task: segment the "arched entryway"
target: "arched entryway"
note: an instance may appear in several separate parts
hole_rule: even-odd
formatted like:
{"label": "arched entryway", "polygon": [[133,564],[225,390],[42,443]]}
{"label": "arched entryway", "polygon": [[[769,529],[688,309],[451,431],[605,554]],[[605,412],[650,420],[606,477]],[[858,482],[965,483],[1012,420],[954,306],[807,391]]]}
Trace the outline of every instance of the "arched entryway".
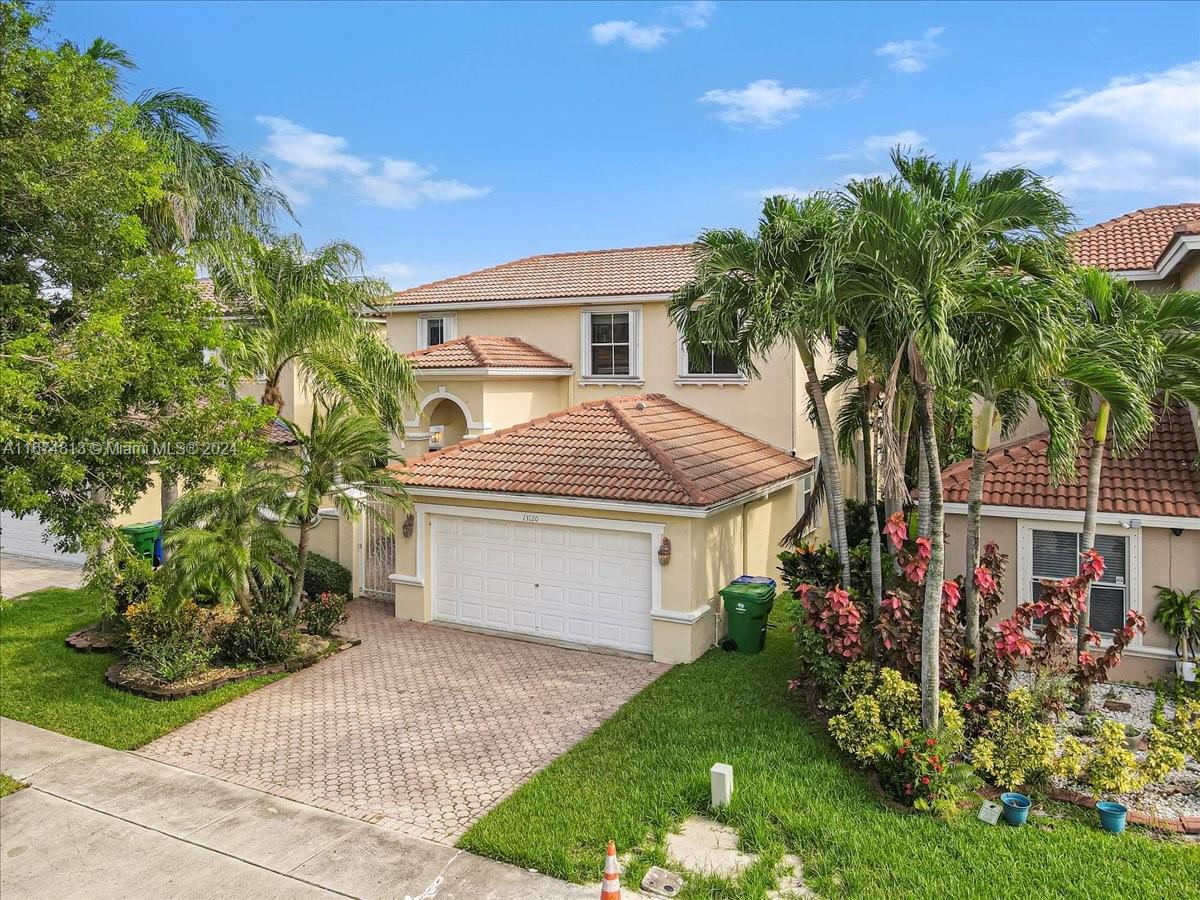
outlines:
{"label": "arched entryway", "polygon": [[468,429],[467,419],[458,404],[447,398],[441,398],[425,409],[425,416],[430,432],[439,427],[443,433],[443,446],[447,447],[455,444],[462,440]]}

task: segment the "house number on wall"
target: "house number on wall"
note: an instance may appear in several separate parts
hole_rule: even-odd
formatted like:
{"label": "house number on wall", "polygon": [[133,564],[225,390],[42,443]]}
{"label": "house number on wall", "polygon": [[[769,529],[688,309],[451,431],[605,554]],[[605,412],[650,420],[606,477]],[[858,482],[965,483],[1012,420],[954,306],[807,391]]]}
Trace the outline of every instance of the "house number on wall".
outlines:
{"label": "house number on wall", "polygon": [[532,514],[522,514],[522,521],[528,523],[537,523],[539,520],[539,516]]}

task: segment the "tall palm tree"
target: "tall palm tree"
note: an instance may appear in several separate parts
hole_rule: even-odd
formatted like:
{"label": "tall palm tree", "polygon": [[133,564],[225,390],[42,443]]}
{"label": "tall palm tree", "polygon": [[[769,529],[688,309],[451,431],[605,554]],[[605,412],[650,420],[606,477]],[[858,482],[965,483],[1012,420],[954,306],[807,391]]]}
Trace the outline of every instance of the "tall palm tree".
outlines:
{"label": "tall palm tree", "polygon": [[276,469],[288,489],[289,498],[283,509],[288,520],[296,522],[298,529],[296,573],[288,609],[289,616],[295,617],[303,592],[303,575],[307,563],[311,534],[324,499],[330,498],[345,520],[352,521],[364,514],[376,519],[388,530],[392,520],[378,511],[379,503],[390,509],[408,505],[408,497],[386,470],[387,464],[395,458],[390,451],[388,433],[377,420],[357,413],[346,403],[334,405],[327,413],[316,411],[308,431],[288,419],[282,421],[294,441],[295,447],[281,448],[274,457]]}
{"label": "tall palm tree", "polygon": [[1012,263],[1019,247],[1033,237],[1058,241],[1070,217],[1061,199],[1036,175],[1024,169],[1009,169],[976,178],[968,166],[946,165],[924,155],[907,156],[893,151],[896,177],[853,182],[845,188],[844,201],[852,210],[852,232],[845,249],[852,273],[843,291],[883,305],[897,335],[917,398],[919,433],[929,469],[929,483],[919,486],[929,497],[931,553],[922,612],[922,722],[927,729],[935,729],[940,721],[939,690],[940,607],[944,574],[944,521],[940,456],[935,429],[935,398],[939,385],[952,385],[957,377],[957,347],[951,323],[957,318],[981,316],[1019,322],[1024,312],[992,304],[977,284]]}
{"label": "tall palm tree", "polygon": [[394,351],[362,314],[371,310],[390,291],[386,284],[362,276],[362,253],[346,242],[332,242],[309,251],[297,235],[268,242],[250,240],[233,252],[221,252],[210,266],[216,292],[232,309],[235,348],[228,363],[243,374],[261,373],[265,378],[261,403],[283,410],[282,377],[294,365],[307,388],[326,406],[346,400],[364,414],[375,416],[387,430],[401,435],[404,411],[415,398],[415,382],[406,358]]}
{"label": "tall palm tree", "polygon": [[806,370],[806,387],[816,422],[824,496],[828,507],[831,541],[841,561],[844,584],[851,583],[845,523],[845,497],[838,463],[833,426],[817,366],[817,358],[831,331],[830,298],[834,288],[829,254],[838,220],[836,209],[827,197],[813,196],[798,203],[785,197],[769,197],[764,203],[757,231],[753,235],[738,229],[704,231],[699,237],[695,276],[668,301],[668,313],[692,352],[716,345],[746,371],[757,375],[757,365],[776,347],[785,343],[795,348]]}
{"label": "tall palm tree", "polygon": [[982,287],[998,305],[1025,311],[1027,316],[1010,319],[975,317],[959,320],[955,338],[959,349],[958,385],[974,399],[971,436],[972,469],[968,492],[963,593],[966,641],[974,666],[980,658],[980,603],[973,576],[980,562],[980,531],[987,458],[996,426],[1005,439],[1032,406],[1046,423],[1050,434],[1048,454],[1053,479],[1062,481],[1074,472],[1081,423],[1072,399],[1057,376],[1065,364],[1068,309],[1060,295],[1029,275],[1015,272],[983,280]]}
{"label": "tall palm tree", "polygon": [[[1132,283],[1097,269],[1073,269],[1061,280],[1061,288],[1073,301],[1077,316],[1073,343],[1063,375],[1074,388],[1082,414],[1094,418],[1089,442],[1087,486],[1081,553],[1094,548],[1100,484],[1105,453],[1111,442],[1117,452],[1128,452],[1137,446],[1153,428],[1154,405],[1177,398],[1192,403],[1200,402],[1200,293],[1182,292],[1154,295],[1138,290]],[[1090,594],[1081,612],[1077,650],[1084,650],[1090,623]],[[1089,699],[1084,689],[1079,698],[1085,706]]]}
{"label": "tall palm tree", "polygon": [[171,582],[182,594],[207,593],[235,601],[245,615],[251,614],[253,598],[259,583],[277,580],[284,574],[277,561],[290,559],[295,551],[283,532],[278,511],[286,505],[285,483],[271,469],[259,463],[250,465],[243,471],[227,475],[219,482],[189,492],[180,497],[165,516],[164,527],[167,542],[175,550],[167,564],[173,576]]}

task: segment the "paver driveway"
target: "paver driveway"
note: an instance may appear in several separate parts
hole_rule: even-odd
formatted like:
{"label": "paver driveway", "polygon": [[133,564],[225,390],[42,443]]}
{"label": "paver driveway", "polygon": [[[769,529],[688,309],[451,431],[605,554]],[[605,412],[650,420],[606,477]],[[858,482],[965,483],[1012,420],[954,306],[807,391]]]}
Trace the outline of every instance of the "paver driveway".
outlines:
{"label": "paver driveway", "polygon": [[450,842],[507,794],[599,725],[622,704],[667,669],[645,660],[565,649],[431,625],[396,621],[387,605],[357,600],[341,633],[363,639],[361,645],[228,704],[140,749],[140,753],[178,766],[425,837]]}

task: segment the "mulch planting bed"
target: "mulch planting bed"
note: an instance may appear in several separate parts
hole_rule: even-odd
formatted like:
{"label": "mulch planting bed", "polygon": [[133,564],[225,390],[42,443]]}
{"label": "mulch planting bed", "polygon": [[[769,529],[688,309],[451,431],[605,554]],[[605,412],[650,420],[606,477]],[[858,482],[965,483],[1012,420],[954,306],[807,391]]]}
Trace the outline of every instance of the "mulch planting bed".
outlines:
{"label": "mulch planting bed", "polygon": [[[254,677],[294,672],[310,666],[331,655],[358,645],[362,641],[335,635],[329,640],[303,634],[302,654],[285,661],[251,669],[223,667],[209,669],[189,679],[171,683],[157,682],[141,674],[128,663],[118,662],[106,670],[105,679],[112,686],[146,698],[165,701],[185,698],[208,692],[230,683]],[[319,641],[322,647],[313,646]]]}

